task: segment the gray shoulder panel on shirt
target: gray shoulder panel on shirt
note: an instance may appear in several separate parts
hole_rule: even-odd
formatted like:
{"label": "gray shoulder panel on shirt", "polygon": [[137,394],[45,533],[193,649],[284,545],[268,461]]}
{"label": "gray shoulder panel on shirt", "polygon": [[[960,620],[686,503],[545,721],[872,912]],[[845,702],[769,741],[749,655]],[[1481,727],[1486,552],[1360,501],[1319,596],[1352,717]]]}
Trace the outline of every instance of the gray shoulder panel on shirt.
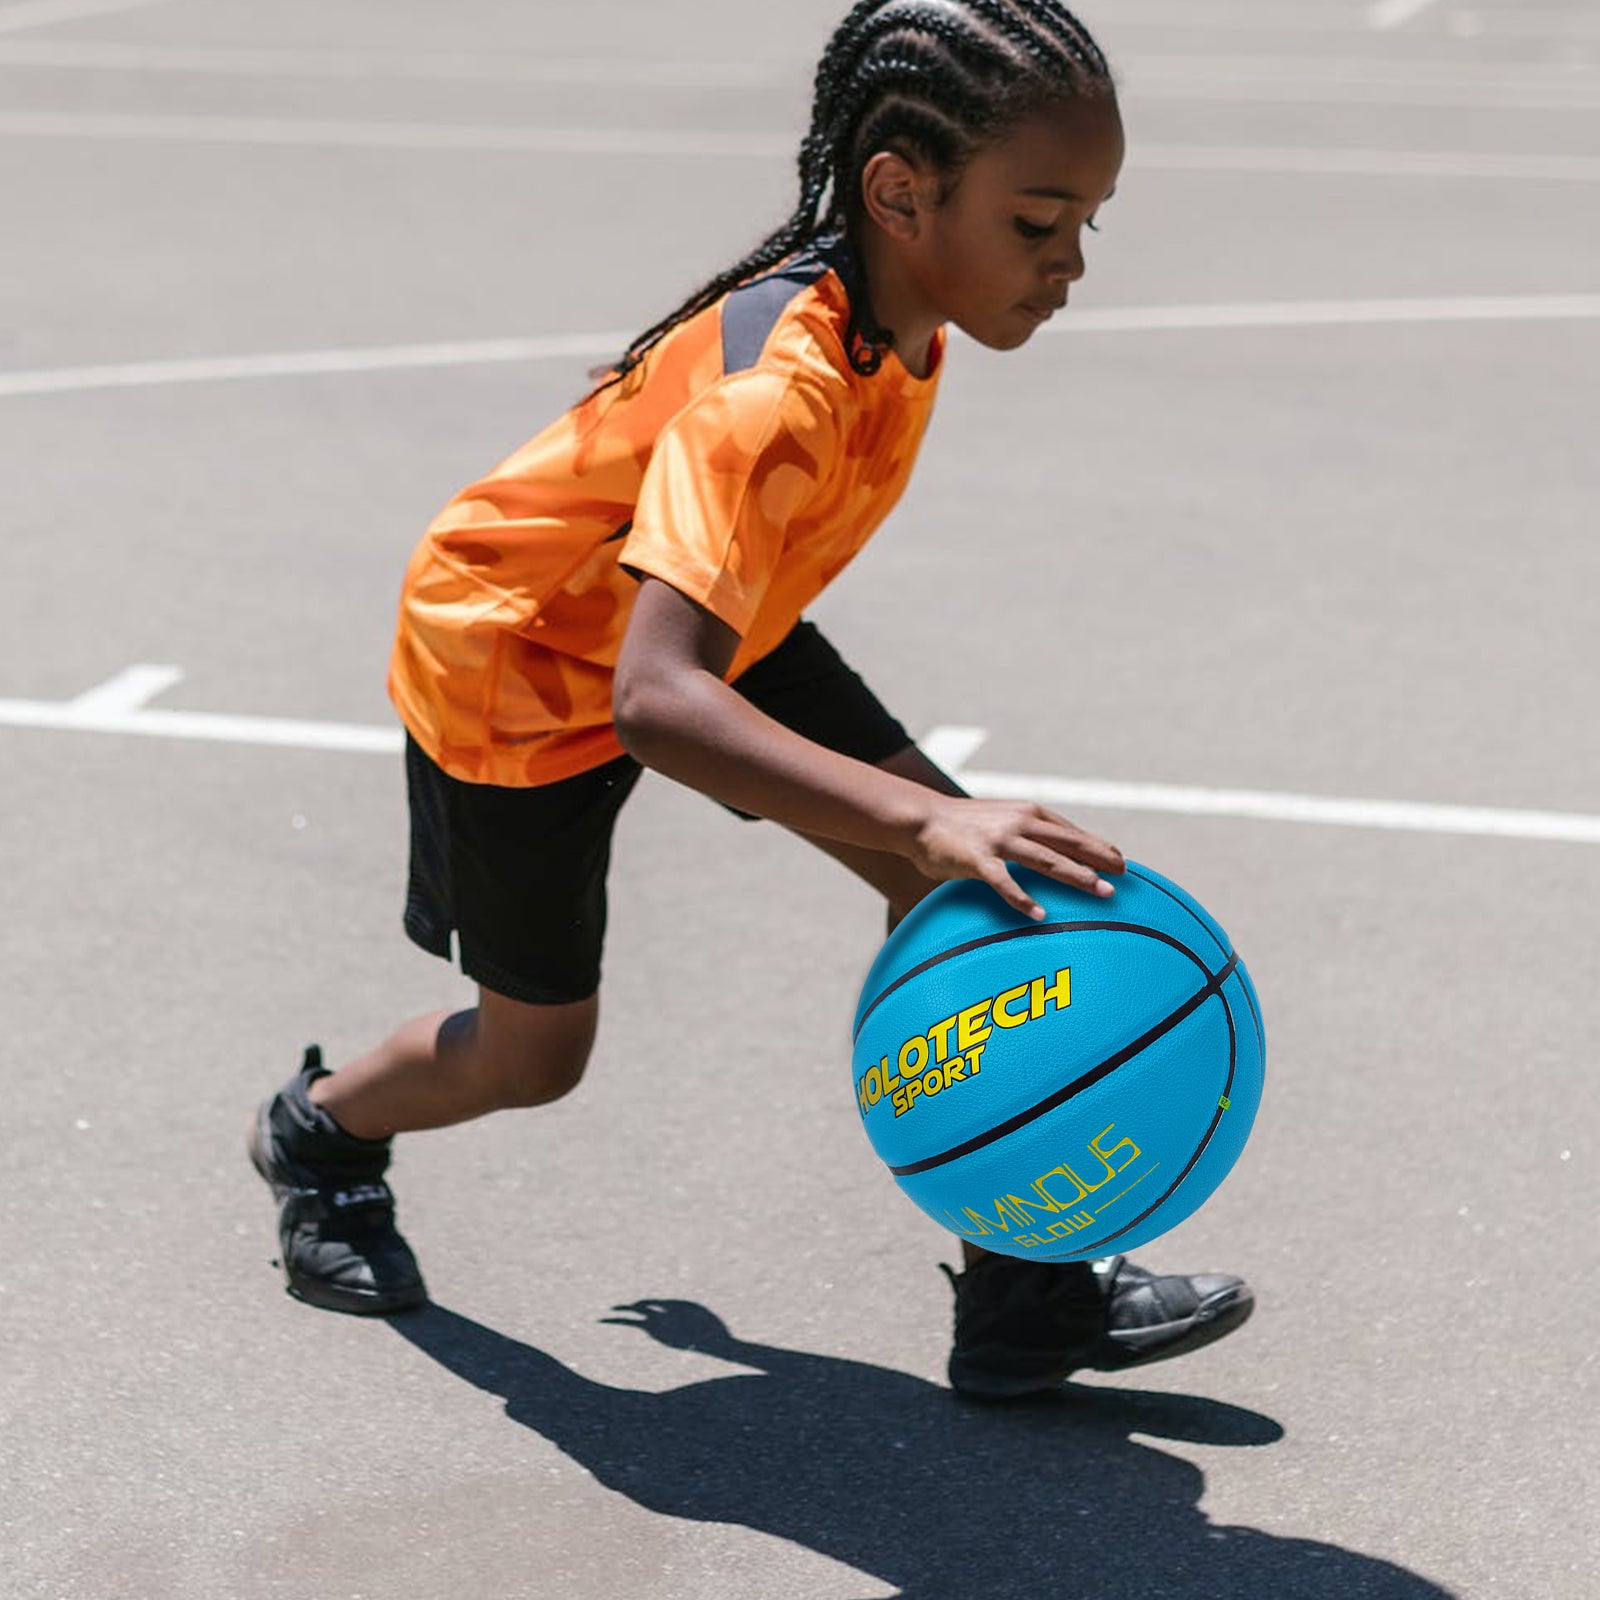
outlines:
{"label": "gray shoulder panel on shirt", "polygon": [[794,296],[829,272],[830,264],[813,250],[806,250],[771,272],[733,290],[723,301],[721,315],[724,375],[733,374],[755,366],[775,326]]}

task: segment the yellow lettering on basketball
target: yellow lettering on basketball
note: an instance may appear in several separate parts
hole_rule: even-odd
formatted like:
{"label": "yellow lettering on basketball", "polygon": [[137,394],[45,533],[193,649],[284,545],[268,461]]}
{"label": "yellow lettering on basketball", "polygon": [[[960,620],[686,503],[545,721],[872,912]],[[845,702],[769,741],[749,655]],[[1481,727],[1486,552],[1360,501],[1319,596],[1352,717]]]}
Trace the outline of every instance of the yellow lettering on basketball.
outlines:
{"label": "yellow lettering on basketball", "polygon": [[[1061,968],[977,1001],[932,1024],[926,1031],[907,1036],[892,1057],[887,1053],[857,1079],[856,1092],[862,1116],[887,1099],[896,1118],[912,1110],[920,1098],[931,1098],[950,1086],[968,1081],[979,1074],[983,1052],[995,1028],[1013,1030],[1043,1017],[1052,1004],[1058,1012],[1071,1005],[1071,968]],[[1094,1153],[1103,1157],[1110,1155],[1095,1145]]]}
{"label": "yellow lettering on basketball", "polygon": [[[1040,1195],[1054,1202],[1053,1209],[1064,1210],[1074,1205],[1086,1195],[1087,1188],[1069,1166],[1059,1165],[1042,1174],[1034,1182],[1032,1186]],[[1058,1175],[1072,1185],[1074,1193],[1064,1196],[1053,1193],[1046,1183]]]}
{"label": "yellow lettering on basketball", "polygon": [[983,1024],[992,1001],[986,999],[958,1013],[957,1040],[959,1049],[963,1052],[985,1041],[993,1030]]}
{"label": "yellow lettering on basketball", "polygon": [[[1112,1172],[1119,1172],[1139,1158],[1141,1150],[1131,1139],[1123,1138],[1108,1150],[1102,1147],[1101,1141],[1114,1129],[1114,1123],[1103,1130],[1090,1141],[1090,1149],[1103,1160]],[[1119,1163],[1113,1163],[1110,1158],[1125,1149],[1130,1153]]]}
{"label": "yellow lettering on basketball", "polygon": [[905,1041],[898,1054],[898,1069],[902,1076],[909,1079],[918,1075],[927,1064],[929,1055],[928,1042],[923,1036],[917,1035]]}
{"label": "yellow lettering on basketball", "polygon": [[1011,1003],[1026,996],[1029,990],[1029,985],[1024,983],[1006,991],[996,997],[993,1007],[993,1018],[996,1025],[1007,1029],[1020,1026],[1030,1020],[1030,1014],[1026,1009],[1019,1014],[1013,1014],[1009,1008]]}
{"label": "yellow lettering on basketball", "polygon": [[948,1059],[950,1053],[949,1044],[950,1033],[957,1019],[952,1015],[935,1024],[928,1031],[926,1037],[934,1044],[936,1061],[942,1064]]}
{"label": "yellow lettering on basketball", "polygon": [[1030,983],[1030,1019],[1037,1019],[1044,1016],[1045,1000],[1053,1000],[1058,1009],[1066,1009],[1071,1003],[1071,980],[1070,967],[1058,971],[1052,984],[1046,988],[1044,977],[1036,978]]}
{"label": "yellow lettering on basketball", "polygon": [[[1055,1214],[1055,1218],[1040,1233],[1018,1234],[1014,1242],[1031,1249],[1065,1235],[1093,1226],[1097,1213],[1079,1207],[1080,1202],[1106,1184],[1111,1176],[1139,1158],[1140,1148],[1126,1137],[1108,1149],[1102,1144],[1115,1125],[1111,1125],[1089,1142],[1089,1150],[1107,1173],[1094,1182],[1086,1181],[1067,1160],[1045,1171],[1032,1181],[1026,1197],[1009,1191],[982,1204],[962,1205],[960,1215],[983,1231],[996,1227],[1008,1232],[1010,1220],[1030,1229],[1036,1226],[1035,1213]],[[1110,1158],[1126,1150],[1130,1152],[1120,1164],[1113,1168]],[[953,1220],[955,1214],[947,1209],[944,1216]],[[1103,1212],[1110,1201],[1098,1207]],[[958,1225],[957,1232],[970,1231]],[[1083,1164],[1075,1154],[1073,1160]]]}

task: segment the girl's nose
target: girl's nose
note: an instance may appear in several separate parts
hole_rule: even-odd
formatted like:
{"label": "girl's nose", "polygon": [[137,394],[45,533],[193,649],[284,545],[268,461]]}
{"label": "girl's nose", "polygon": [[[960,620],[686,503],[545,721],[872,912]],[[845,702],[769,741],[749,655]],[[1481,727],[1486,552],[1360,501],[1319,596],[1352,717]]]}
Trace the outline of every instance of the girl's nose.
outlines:
{"label": "girl's nose", "polygon": [[1063,255],[1047,265],[1047,274],[1052,282],[1075,283],[1084,276],[1086,265],[1081,249],[1076,249],[1069,255]]}

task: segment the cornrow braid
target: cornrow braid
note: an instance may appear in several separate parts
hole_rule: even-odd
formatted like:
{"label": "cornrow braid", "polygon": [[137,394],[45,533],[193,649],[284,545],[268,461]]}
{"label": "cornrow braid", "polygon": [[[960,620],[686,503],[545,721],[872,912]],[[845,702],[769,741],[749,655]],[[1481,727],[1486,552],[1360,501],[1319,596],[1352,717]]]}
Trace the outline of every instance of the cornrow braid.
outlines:
{"label": "cornrow braid", "polygon": [[1049,31],[1021,17],[1007,0],[969,0],[971,9],[990,24],[1019,56],[1047,70],[1060,49],[1060,43]]}
{"label": "cornrow braid", "polygon": [[798,152],[799,199],[789,218],[751,251],[634,339],[600,388],[624,379],[667,334],[738,286],[771,270],[805,247],[831,240],[830,258],[842,275],[852,308],[846,351],[854,370],[867,376],[878,369],[893,337],[875,323],[853,242],[860,225],[860,185],[865,164],[878,150],[895,149],[918,156],[953,177],[978,149],[1047,103],[1110,92],[1113,78],[1105,57],[1081,21],[1058,0],[858,0],[834,32],[814,74],[812,120]]}
{"label": "cornrow braid", "polygon": [[1077,18],[1063,6],[1047,4],[1039,8],[1039,21],[1069,54],[1073,56],[1088,75],[1096,81],[1109,81],[1111,72],[1108,62],[1093,37]]}

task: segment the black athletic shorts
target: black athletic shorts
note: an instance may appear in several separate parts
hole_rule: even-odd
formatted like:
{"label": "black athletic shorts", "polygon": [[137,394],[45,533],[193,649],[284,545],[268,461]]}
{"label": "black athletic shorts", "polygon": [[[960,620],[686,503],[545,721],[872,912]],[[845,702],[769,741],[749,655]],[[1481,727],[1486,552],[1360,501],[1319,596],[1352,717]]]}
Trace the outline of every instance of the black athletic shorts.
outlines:
{"label": "black athletic shorts", "polygon": [[[606,878],[615,820],[643,770],[629,755],[568,779],[537,787],[513,788],[463,782],[444,773],[409,736],[406,757],[411,835],[409,881],[404,926],[414,943],[449,960],[454,936],[463,973],[491,991],[532,1004],[569,1003],[597,992],[606,915]],[[731,685],[756,707],[793,731],[836,751],[875,765],[911,745],[910,736],[812,623],[800,621],[779,647],[744,673]]]}

